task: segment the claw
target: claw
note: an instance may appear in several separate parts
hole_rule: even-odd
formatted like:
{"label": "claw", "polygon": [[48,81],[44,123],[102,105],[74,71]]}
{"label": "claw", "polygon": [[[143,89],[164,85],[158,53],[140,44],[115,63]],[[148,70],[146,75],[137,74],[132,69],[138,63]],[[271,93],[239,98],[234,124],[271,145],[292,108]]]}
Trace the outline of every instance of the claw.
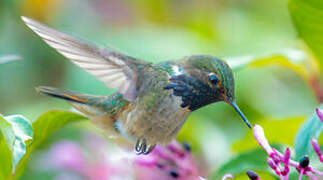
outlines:
{"label": "claw", "polygon": [[141,151],[141,153],[142,155],[147,148],[146,139],[143,139]]}
{"label": "claw", "polygon": [[143,154],[143,153],[146,149],[147,148],[146,139],[142,138],[144,139],[138,139],[136,143],[135,149],[137,153],[137,155]]}
{"label": "claw", "polygon": [[154,148],[156,145],[156,144],[152,145],[148,145],[150,146],[143,152],[144,155],[148,155]]}
{"label": "claw", "polygon": [[136,152],[140,152],[142,148],[142,146],[141,139],[138,139],[136,143],[136,144],[135,148]]}
{"label": "claw", "polygon": [[135,149],[137,153],[137,155],[142,155],[140,154],[146,155],[148,154],[154,149],[155,145],[156,144],[152,145],[147,145],[147,142],[145,138],[141,138],[143,139],[138,139],[136,143]]}

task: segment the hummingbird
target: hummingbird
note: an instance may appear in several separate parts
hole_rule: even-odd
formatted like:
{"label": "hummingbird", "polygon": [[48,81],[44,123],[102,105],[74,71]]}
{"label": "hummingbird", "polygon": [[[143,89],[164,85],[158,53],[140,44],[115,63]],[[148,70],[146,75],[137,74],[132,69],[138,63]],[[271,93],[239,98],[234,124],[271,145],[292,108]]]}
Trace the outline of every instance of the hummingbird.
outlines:
{"label": "hummingbird", "polygon": [[83,113],[95,124],[104,129],[108,135],[117,139],[123,140],[130,143],[137,153],[147,155],[152,151],[157,143],[166,144],[175,138],[188,116],[196,110],[213,103],[224,101],[233,107],[241,117],[246,125],[251,128],[250,123],[236,104],[234,92],[235,91],[234,78],[231,69],[226,62],[213,56],[205,55],[195,55],[189,56],[176,60],[172,60],[160,63],[151,63],[140,60],[110,49],[95,45],[49,27],[35,20],[25,17],[21,17],[25,24],[45,41],[49,45],[72,62],[97,78],[104,83],[107,87],[117,89],[117,92],[107,96],[101,96],[79,93],[52,87],[42,86],[35,88],[40,92],[48,95],[66,100],[70,102],[71,106]]}

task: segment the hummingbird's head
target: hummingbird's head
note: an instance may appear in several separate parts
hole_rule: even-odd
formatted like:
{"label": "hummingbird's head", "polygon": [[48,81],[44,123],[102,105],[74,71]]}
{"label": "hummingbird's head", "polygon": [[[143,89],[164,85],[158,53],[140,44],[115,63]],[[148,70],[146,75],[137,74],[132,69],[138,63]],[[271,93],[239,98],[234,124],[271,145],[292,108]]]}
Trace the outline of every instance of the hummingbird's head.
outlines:
{"label": "hummingbird's head", "polygon": [[192,77],[195,81],[194,85],[192,85],[194,88],[191,95],[196,97],[196,104],[191,106],[196,109],[206,105],[220,101],[224,101],[232,106],[237,111],[244,121],[249,128],[251,128],[250,124],[239,108],[235,102],[234,87],[234,78],[231,69],[226,62],[215,57],[211,56],[189,56],[185,61],[184,69],[186,70],[186,74]]}

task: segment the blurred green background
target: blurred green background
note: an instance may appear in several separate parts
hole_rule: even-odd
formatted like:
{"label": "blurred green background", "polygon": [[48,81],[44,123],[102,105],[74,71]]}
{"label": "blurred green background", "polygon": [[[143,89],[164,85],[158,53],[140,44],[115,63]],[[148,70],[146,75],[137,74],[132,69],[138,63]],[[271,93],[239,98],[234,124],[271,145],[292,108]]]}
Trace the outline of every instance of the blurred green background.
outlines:
{"label": "blurred green background", "polygon": [[[264,62],[247,65],[234,71],[237,103],[252,123],[259,123],[269,129],[268,134],[271,142],[292,146],[298,127],[319,103],[320,97],[315,88],[316,79],[312,78],[319,73],[318,66],[312,60],[311,55],[298,54],[289,50],[303,48],[303,44],[297,39],[297,35],[287,8],[288,0],[153,0],[27,0],[1,0],[0,5],[0,55],[15,54],[22,56],[22,60],[0,65],[0,112],[5,115],[15,114],[19,113],[33,120],[43,113],[51,109],[70,109],[69,105],[63,101],[38,94],[34,88],[39,85],[47,85],[92,94],[107,95],[113,92],[96,79],[70,62],[51,48],[23,24],[20,16],[24,15],[36,19],[64,32],[113,48],[139,59],[154,62],[158,62],[195,54],[206,54],[213,55],[236,64],[244,57],[260,57]],[[192,144],[194,153],[207,165],[202,171],[206,176],[215,171],[237,153],[249,150],[257,146],[249,135],[245,135],[247,131],[241,120],[231,107],[224,103],[216,103],[192,113],[177,138]],[[48,144],[59,139],[72,139],[77,141],[82,131],[88,131],[89,123],[83,123],[72,125],[62,129],[52,137]],[[279,56],[281,52],[286,52],[288,59]],[[25,175],[25,180],[33,175]],[[30,169],[29,174],[34,172]]]}

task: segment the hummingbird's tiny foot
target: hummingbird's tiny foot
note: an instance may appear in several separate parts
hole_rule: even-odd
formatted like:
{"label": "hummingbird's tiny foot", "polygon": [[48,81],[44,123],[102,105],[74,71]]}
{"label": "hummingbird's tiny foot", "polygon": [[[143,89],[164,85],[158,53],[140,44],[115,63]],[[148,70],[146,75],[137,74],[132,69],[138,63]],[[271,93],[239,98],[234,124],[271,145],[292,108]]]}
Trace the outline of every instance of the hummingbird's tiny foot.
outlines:
{"label": "hummingbird's tiny foot", "polygon": [[147,146],[146,141],[147,140],[143,139],[143,142],[141,150],[141,154],[144,154],[145,150],[146,152]]}
{"label": "hummingbird's tiny foot", "polygon": [[138,139],[136,143],[136,144],[135,148],[136,152],[141,152],[142,146],[141,139]]}
{"label": "hummingbird's tiny foot", "polygon": [[148,152],[149,146],[147,149],[147,143],[145,138],[141,139],[138,139],[136,143],[135,149],[137,153],[137,155],[144,154],[146,154],[147,150]]}
{"label": "hummingbird's tiny foot", "polygon": [[143,152],[144,155],[148,155],[154,148],[156,145],[156,144],[152,145],[149,145],[147,149]]}

